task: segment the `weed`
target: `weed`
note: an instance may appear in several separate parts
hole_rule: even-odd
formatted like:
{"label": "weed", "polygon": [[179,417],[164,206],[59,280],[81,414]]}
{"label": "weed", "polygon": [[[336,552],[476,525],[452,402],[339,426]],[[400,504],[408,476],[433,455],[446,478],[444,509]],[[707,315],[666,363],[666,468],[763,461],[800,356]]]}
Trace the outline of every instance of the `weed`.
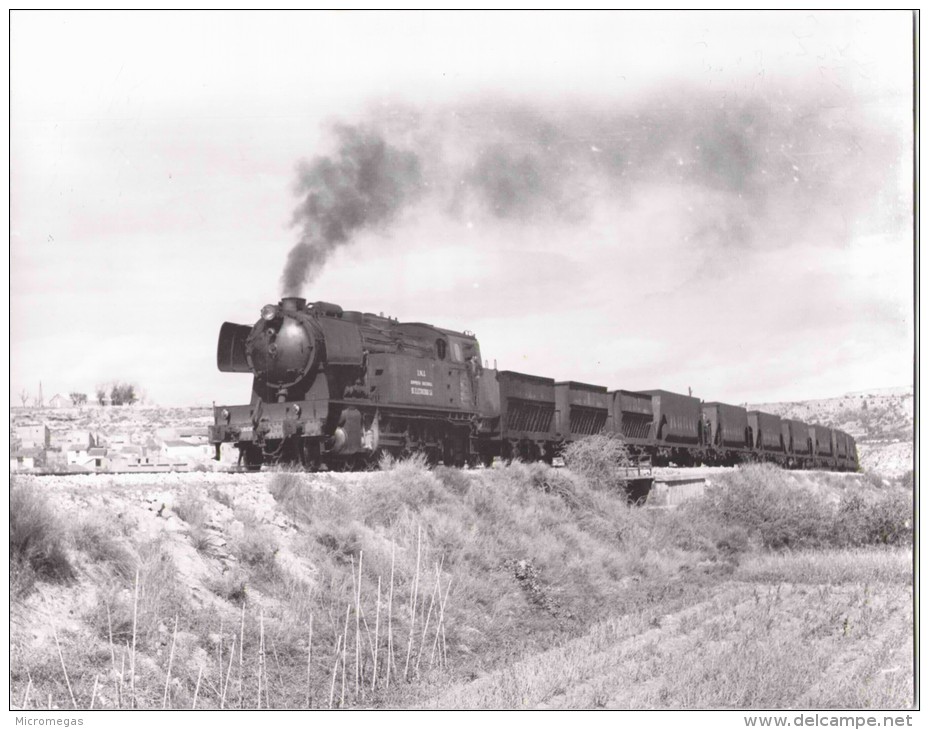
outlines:
{"label": "weed", "polygon": [[243,570],[233,569],[225,572],[220,576],[208,581],[207,587],[218,596],[231,603],[237,606],[241,606],[246,602],[247,598],[248,576]]}
{"label": "weed", "polygon": [[75,548],[86,554],[92,561],[108,565],[120,579],[126,581],[131,580],[136,568],[136,560],[124,541],[115,534],[110,523],[99,516],[92,517],[78,521],[71,530],[72,540]]}
{"label": "weed", "polygon": [[262,526],[245,529],[239,537],[233,541],[231,545],[233,554],[243,564],[262,573],[266,576],[270,576],[276,572],[276,566],[275,557],[278,551],[278,546],[275,538],[268,528]]}
{"label": "weed", "polygon": [[605,433],[588,437],[572,442],[564,448],[563,454],[566,466],[572,471],[587,480],[594,489],[615,489],[624,488],[626,483],[624,469],[631,463],[628,451],[622,438],[612,433]]}
{"label": "weed", "polygon": [[207,496],[215,501],[231,510],[235,510],[235,505],[234,498],[227,492],[217,487],[211,487],[207,492]]}
{"label": "weed", "polygon": [[194,527],[201,526],[206,522],[209,516],[206,503],[200,493],[192,489],[188,489],[181,496],[174,505],[173,510],[178,517],[185,522]]}
{"label": "weed", "polygon": [[433,471],[434,474],[450,492],[458,496],[462,496],[466,494],[471,487],[471,480],[462,470],[442,466],[438,466]]}
{"label": "weed", "polygon": [[65,531],[53,512],[47,500],[34,486],[14,481],[10,493],[10,560],[11,582],[18,595],[24,595],[31,590],[36,579],[54,582],[65,582],[74,578],[74,570],[67,554],[63,537]]}

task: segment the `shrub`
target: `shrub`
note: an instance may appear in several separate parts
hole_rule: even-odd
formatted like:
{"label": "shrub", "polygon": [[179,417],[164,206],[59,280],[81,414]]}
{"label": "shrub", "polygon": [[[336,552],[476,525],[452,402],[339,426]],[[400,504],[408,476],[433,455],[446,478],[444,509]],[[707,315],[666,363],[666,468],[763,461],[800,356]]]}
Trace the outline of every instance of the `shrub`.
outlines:
{"label": "shrub", "polygon": [[66,582],[74,577],[74,571],[66,551],[63,536],[65,532],[46,499],[34,487],[14,481],[11,487],[10,498],[10,560],[11,582],[20,595],[28,593],[37,578],[55,582]]}
{"label": "shrub", "polygon": [[268,528],[257,524],[246,524],[246,527],[238,538],[234,540],[231,546],[233,554],[243,564],[259,571],[268,576],[272,575],[276,571],[275,557],[278,551],[278,547],[275,537]]}
{"label": "shrub", "polygon": [[752,539],[768,549],[908,544],[912,538],[912,508],[910,492],[900,489],[845,488],[837,505],[806,488],[792,483],[782,471],[770,465],[752,465],[723,476],[718,483],[707,488],[704,498],[684,507],[689,515],[716,524],[716,529],[704,526],[701,531],[715,536],[717,547],[725,552],[745,550]]}
{"label": "shrub", "polygon": [[584,508],[591,509],[593,504],[587,495],[582,493],[571,474],[558,469],[551,468],[541,463],[534,463],[528,466],[528,475],[530,484],[544,493],[553,494],[561,498],[567,506],[573,510],[578,510]]}
{"label": "shrub", "polygon": [[158,641],[160,625],[171,616],[179,615],[182,623],[190,622],[191,607],[187,593],[178,575],[178,569],[164,543],[164,536],[138,545],[138,586],[134,577],[128,584],[108,586],[88,614],[88,620],[102,638],[107,639],[111,628],[114,641],[118,644],[124,644],[132,640],[135,589],[138,588],[138,612],[137,633],[141,646],[151,645]]}
{"label": "shrub", "polygon": [[843,493],[838,509],[835,531],[835,542],[842,545],[857,546],[878,544],[889,545],[903,545],[912,543],[912,495],[904,490],[894,489],[869,494],[862,491],[850,491]]}
{"label": "shrub", "polygon": [[227,601],[239,606],[245,603],[247,599],[248,577],[242,570],[234,569],[226,572],[208,582],[208,587],[213,593]]}
{"label": "shrub", "polygon": [[130,580],[134,574],[136,562],[130,550],[114,531],[111,525],[99,517],[91,517],[76,524],[72,530],[72,538],[75,548],[86,554],[92,561],[110,566],[119,578]]}
{"label": "shrub", "polygon": [[563,455],[566,465],[569,469],[583,478],[595,489],[610,489],[625,488],[626,482],[624,470],[630,463],[628,451],[621,437],[608,433],[586,437],[570,443],[564,448]]}
{"label": "shrub", "polygon": [[468,476],[459,469],[442,466],[434,468],[433,472],[446,488],[454,494],[460,496],[467,494],[471,486],[471,481]]}
{"label": "shrub", "polygon": [[229,509],[234,509],[234,498],[226,492],[216,487],[211,487],[206,494],[213,500]]}
{"label": "shrub", "polygon": [[744,528],[748,534],[757,538],[764,547],[774,549],[813,547],[829,542],[833,532],[833,508],[822,499],[808,490],[789,483],[781,470],[769,465],[750,465],[722,477],[718,483],[708,487],[701,505],[726,526]]}
{"label": "shrub", "polygon": [[187,489],[180,497],[174,505],[173,510],[180,519],[195,527],[203,525],[208,520],[208,513],[206,504],[200,494],[191,489]]}

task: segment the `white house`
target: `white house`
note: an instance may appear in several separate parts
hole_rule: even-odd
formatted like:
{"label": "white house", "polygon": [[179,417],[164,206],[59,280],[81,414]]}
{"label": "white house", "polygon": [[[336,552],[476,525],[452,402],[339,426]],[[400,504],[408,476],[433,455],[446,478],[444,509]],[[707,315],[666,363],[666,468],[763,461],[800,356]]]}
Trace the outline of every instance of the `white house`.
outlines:
{"label": "white house", "polygon": [[60,394],[55,394],[48,402],[48,407],[53,408],[63,408],[72,406],[70,398],[65,397]]}
{"label": "white house", "polygon": [[16,436],[20,444],[22,449],[40,448],[45,449],[49,447],[50,443],[50,432],[47,426],[43,425],[33,426],[21,426],[16,428]]}

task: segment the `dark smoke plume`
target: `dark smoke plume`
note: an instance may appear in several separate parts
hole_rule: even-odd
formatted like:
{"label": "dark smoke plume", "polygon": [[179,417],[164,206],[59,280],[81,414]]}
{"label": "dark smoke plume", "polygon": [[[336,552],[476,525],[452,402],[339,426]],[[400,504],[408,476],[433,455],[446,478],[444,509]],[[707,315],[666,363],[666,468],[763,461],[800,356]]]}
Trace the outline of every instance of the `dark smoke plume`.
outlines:
{"label": "dark smoke plume", "polygon": [[282,279],[284,294],[298,294],[303,286],[317,274],[331,253],[359,230],[388,223],[400,210],[417,196],[421,185],[420,163],[416,153],[398,149],[390,145],[376,131],[358,127],[340,126],[335,129],[339,143],[337,152],[331,157],[322,156],[299,165],[296,192],[302,199],[294,214],[293,225],[301,227],[300,241],[289,253]]}
{"label": "dark smoke plume", "polygon": [[[721,94],[668,88],[652,97],[597,106],[577,104],[563,106],[492,101],[429,109],[391,108],[375,113],[360,127],[338,127],[338,152],[300,166],[297,190],[302,200],[293,220],[303,229],[299,244],[291,251],[283,279],[285,291],[294,292],[315,275],[333,250],[363,229],[389,224],[404,207],[418,200],[453,218],[540,226],[548,236],[550,223],[581,224],[594,209],[611,209],[638,226],[637,207],[644,196],[660,204],[683,232],[684,245],[697,248],[712,264],[736,249],[781,248],[799,239],[835,246],[847,241],[848,227],[886,188],[888,166],[897,153],[893,139],[868,117],[860,101],[838,90],[829,98],[805,89],[768,89],[765,93]],[[397,147],[386,140],[404,140]]]}

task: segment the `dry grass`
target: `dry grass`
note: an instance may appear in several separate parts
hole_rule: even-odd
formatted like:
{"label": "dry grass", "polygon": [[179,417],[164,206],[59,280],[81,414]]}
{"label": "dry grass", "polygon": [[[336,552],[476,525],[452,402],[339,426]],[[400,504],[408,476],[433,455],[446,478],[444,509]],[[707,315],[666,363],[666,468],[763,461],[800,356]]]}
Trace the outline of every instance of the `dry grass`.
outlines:
{"label": "dry grass", "polygon": [[[713,694],[710,675],[684,674],[691,654],[720,671],[744,655],[746,676],[768,685],[800,676],[816,685],[816,671],[794,666],[795,654],[778,647],[806,645],[805,624],[825,634],[820,657],[837,648],[829,621],[803,617],[814,592],[831,583],[829,601],[847,601],[852,629],[867,625],[873,639],[886,621],[904,619],[897,592],[907,572],[901,554],[890,549],[794,553],[769,549],[753,506],[769,510],[766,492],[779,488],[774,482],[737,494],[672,511],[630,508],[623,495],[570,471],[517,463],[479,471],[430,470],[422,460],[384,462],[382,471],[343,479],[281,471],[265,476],[266,493],[227,492],[219,499],[191,491],[181,494],[174,511],[187,525],[149,511],[140,517],[150,530],[107,541],[95,522],[79,523],[61,549],[78,551],[76,591],[57,597],[63,602],[86,593],[69,626],[59,626],[61,658],[53,640],[27,650],[25,637],[14,636],[12,681],[17,694],[71,705],[63,664],[78,705],[123,706],[197,708],[408,706],[438,695],[445,702],[504,707],[554,703],[560,685],[572,703],[666,706],[709,699],[716,703],[765,702],[778,697],[734,680]],[[602,675],[636,686],[636,693],[616,699],[597,678]],[[200,546],[196,536],[208,518],[220,542]],[[450,687],[455,679],[498,669],[480,684]],[[859,588],[864,581],[881,601],[866,613]],[[768,594],[789,583],[790,601],[780,604]],[[885,668],[859,665],[848,674],[860,679]],[[673,683],[687,681],[706,695],[688,694]],[[91,565],[113,566],[104,582]],[[897,651],[893,638],[873,657]],[[828,681],[817,696],[827,702]],[[759,660],[770,649],[771,667]],[[782,611],[791,619],[776,627]],[[728,648],[729,635],[743,638]]]}
{"label": "dry grass", "polygon": [[[447,708],[500,708],[523,707],[580,708],[868,707],[903,708],[912,704],[911,628],[912,618],[910,589],[902,582],[898,564],[906,559],[904,550],[890,554],[875,549],[855,554],[873,566],[868,578],[878,575],[880,585],[847,581],[806,586],[811,564],[832,558],[817,553],[775,556],[785,583],[727,582],[682,608],[679,603],[667,602],[600,623],[586,636],[503,669],[473,683],[456,686],[425,706]],[[752,572],[739,572],[738,577],[746,581]]]}
{"label": "dry grass", "polygon": [[11,591],[14,596],[23,596],[29,593],[37,580],[65,582],[74,578],[74,570],[67,553],[63,525],[56,516],[43,494],[33,485],[25,485],[11,478],[10,501],[10,569]]}

